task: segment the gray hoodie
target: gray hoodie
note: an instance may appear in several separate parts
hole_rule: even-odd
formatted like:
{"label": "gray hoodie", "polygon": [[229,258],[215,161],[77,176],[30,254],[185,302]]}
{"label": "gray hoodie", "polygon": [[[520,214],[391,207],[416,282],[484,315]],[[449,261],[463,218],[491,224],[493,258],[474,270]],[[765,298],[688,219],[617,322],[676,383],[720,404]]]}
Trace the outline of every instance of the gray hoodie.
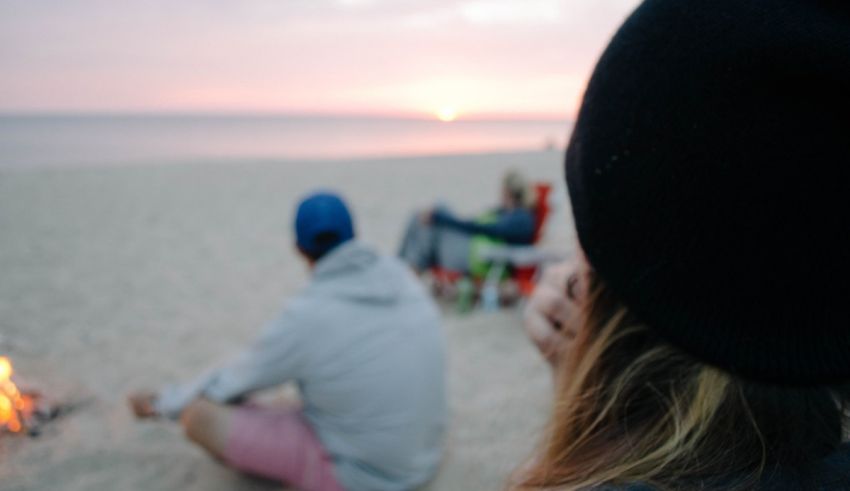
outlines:
{"label": "gray hoodie", "polygon": [[383,491],[412,489],[428,480],[437,469],[441,456],[443,434],[447,418],[443,337],[438,310],[410,270],[395,258],[384,256],[353,240],[335,249],[317,263],[311,283],[290,301],[279,317],[267,326],[257,340],[232,363],[202,376],[192,384],[168,387],[160,393],[156,408],[163,414],[176,418],[189,401],[201,394],[210,399],[223,402],[294,379],[301,391],[304,415],[333,459],[337,478],[347,490]]}

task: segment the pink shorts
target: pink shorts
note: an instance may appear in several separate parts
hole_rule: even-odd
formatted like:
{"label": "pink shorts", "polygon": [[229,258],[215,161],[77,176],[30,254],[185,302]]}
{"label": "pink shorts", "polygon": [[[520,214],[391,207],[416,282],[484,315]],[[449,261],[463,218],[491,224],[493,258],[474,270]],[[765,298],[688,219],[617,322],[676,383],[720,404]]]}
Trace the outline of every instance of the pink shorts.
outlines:
{"label": "pink shorts", "polygon": [[334,474],[332,462],[308,423],[297,409],[263,408],[243,405],[234,411],[229,428],[224,458],[230,466],[246,473],[280,481],[303,491],[343,491]]}

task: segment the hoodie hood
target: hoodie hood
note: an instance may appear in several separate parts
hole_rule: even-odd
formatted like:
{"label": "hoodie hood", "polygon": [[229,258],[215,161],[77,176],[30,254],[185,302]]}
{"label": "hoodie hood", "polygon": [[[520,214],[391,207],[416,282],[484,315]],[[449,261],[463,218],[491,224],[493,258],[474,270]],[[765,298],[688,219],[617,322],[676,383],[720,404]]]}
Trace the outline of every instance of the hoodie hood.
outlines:
{"label": "hoodie hood", "polygon": [[316,265],[313,274],[311,289],[321,289],[324,294],[356,301],[387,304],[395,302],[403,296],[409,293],[411,282],[404,280],[410,273],[402,263],[394,258],[381,255],[371,247],[356,240],[352,240],[337,247],[320,260]]}

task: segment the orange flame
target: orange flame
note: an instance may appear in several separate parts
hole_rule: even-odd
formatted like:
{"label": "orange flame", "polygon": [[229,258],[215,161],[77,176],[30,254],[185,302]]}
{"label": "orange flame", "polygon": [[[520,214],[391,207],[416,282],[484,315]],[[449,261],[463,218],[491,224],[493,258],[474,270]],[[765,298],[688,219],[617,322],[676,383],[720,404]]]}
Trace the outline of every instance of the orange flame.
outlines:
{"label": "orange flame", "polygon": [[23,429],[25,417],[32,413],[34,406],[32,398],[21,393],[11,378],[14,372],[10,360],[4,356],[0,356],[0,430],[5,428],[12,432],[19,432]]}

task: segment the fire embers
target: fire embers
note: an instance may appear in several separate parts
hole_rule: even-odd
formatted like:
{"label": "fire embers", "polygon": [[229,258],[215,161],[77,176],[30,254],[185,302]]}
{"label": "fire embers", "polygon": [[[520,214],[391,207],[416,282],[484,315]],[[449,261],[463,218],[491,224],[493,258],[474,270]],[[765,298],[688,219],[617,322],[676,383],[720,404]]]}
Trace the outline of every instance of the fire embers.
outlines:
{"label": "fire embers", "polygon": [[3,355],[0,359],[0,428],[14,433],[18,433],[25,429],[25,424],[31,417],[35,408],[34,398],[21,392],[12,380],[13,370],[10,360]]}
{"label": "fire embers", "polygon": [[32,392],[26,392],[19,389],[12,379],[14,372],[11,362],[6,356],[0,356],[0,432],[25,433],[35,437],[39,434],[43,425],[66,411],[64,407],[49,404],[40,394]]}

